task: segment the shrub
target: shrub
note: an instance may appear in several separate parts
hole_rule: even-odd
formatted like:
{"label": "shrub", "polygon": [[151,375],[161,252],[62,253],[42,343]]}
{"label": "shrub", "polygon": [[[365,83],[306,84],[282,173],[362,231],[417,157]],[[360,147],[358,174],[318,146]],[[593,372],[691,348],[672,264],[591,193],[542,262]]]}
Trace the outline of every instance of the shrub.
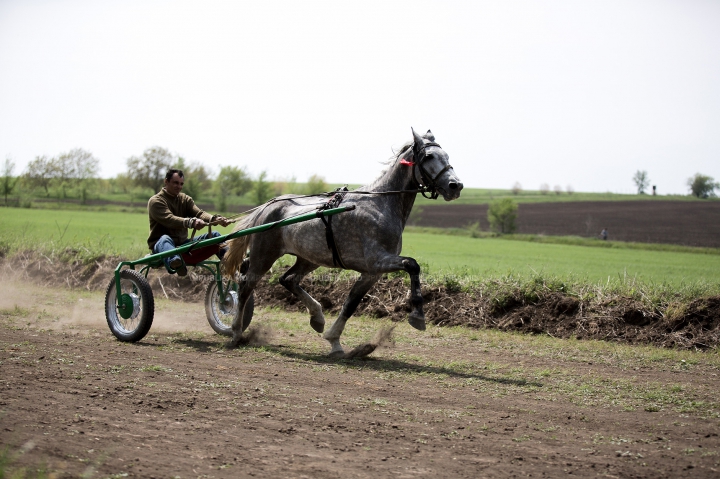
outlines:
{"label": "shrub", "polygon": [[687,183],[693,196],[701,198],[715,197],[714,189],[720,189],[720,183],[714,182],[714,178],[698,173],[688,179]]}
{"label": "shrub", "polygon": [[493,202],[489,205],[488,212],[488,220],[490,224],[490,229],[498,233],[505,234],[515,233],[516,229],[515,221],[517,217],[518,206],[516,202],[509,198],[504,198]]}

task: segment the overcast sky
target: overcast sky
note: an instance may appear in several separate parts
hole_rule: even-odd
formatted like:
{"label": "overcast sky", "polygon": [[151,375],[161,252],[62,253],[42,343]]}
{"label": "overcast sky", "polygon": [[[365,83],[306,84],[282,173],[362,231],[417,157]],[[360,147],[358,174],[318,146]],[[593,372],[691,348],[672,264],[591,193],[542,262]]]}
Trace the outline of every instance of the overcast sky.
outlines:
{"label": "overcast sky", "polygon": [[78,1],[0,0],[0,160],[11,157],[19,174],[36,155],[55,156],[76,147],[91,151],[100,161],[103,178],[125,171],[127,158],[157,145],[218,171],[221,165],[246,166],[254,175],[266,169],[270,178],[304,180],[317,173],[330,182],[368,183],[379,174],[393,149],[411,138],[411,126],[421,133],[431,128],[467,187],[510,188],[517,181],[526,189],[571,185],[576,191],[633,192],[632,175],[645,169],[660,193],[687,193],[686,179],[699,171],[720,180],[720,1],[638,1],[354,1]]}

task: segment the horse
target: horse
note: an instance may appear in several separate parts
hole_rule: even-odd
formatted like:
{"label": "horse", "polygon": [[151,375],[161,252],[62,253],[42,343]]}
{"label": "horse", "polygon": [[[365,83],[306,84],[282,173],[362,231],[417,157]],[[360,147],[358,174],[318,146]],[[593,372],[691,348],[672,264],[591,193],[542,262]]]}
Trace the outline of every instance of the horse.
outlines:
{"label": "horse", "polygon": [[[238,313],[233,320],[230,347],[240,345],[242,332],[252,319],[253,289],[278,258],[286,254],[295,255],[296,261],[281,277],[279,282],[302,302],[310,314],[310,326],[319,333],[324,333],[325,321],[322,306],[299,285],[302,279],[320,266],[353,270],[360,273],[344,303],[336,320],[323,336],[330,344],[330,357],[342,357],[345,353],[340,341],[346,323],[370,288],[386,273],[406,271],[411,279],[409,324],[419,330],[426,330],[420,282],[421,267],[413,257],[401,256],[402,234],[418,193],[435,200],[441,195],[446,202],[459,198],[463,185],[449,162],[449,155],[440,147],[430,129],[422,137],[411,129],[413,137],[389,161],[390,165],[374,182],[358,189],[334,195],[336,203],[341,199],[343,206],[355,205],[355,209],[323,220],[312,220],[233,239],[223,261],[226,274],[242,278],[238,292]],[[282,219],[328,205],[325,199],[318,200],[318,196],[285,195],[274,199],[258,208],[239,222],[234,231]]]}

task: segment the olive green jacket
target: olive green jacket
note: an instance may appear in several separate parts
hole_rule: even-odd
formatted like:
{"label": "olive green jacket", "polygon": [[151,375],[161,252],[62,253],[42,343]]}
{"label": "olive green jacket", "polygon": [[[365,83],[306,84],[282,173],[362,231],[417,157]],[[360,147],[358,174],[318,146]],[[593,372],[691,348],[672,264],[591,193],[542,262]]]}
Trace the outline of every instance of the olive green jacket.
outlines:
{"label": "olive green jacket", "polygon": [[198,208],[191,197],[181,192],[176,198],[172,196],[164,189],[149,199],[148,206],[150,229],[150,234],[147,241],[148,245],[151,250],[162,235],[169,235],[177,247],[188,241],[188,230],[194,218],[200,218],[207,222],[211,221],[212,215]]}

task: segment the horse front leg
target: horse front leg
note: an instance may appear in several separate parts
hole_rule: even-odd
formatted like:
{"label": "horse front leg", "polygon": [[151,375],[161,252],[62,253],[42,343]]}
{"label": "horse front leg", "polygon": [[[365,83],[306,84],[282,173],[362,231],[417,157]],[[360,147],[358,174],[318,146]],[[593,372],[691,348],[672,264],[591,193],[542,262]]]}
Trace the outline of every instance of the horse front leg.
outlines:
{"label": "horse front leg", "polygon": [[411,311],[408,320],[409,324],[414,328],[422,331],[426,329],[425,318],[423,308],[423,299],[421,294],[420,275],[420,267],[416,260],[412,258],[407,257],[402,260],[403,269],[408,272],[411,281],[410,292],[410,297]]}
{"label": "horse front leg", "polygon": [[347,321],[354,312],[362,299],[377,281],[380,275],[374,274],[362,274],[352,287],[350,292],[343,305],[338,317],[331,327],[326,331],[323,337],[331,344],[331,351],[329,355],[334,357],[341,356],[345,354],[344,350],[340,342],[340,338],[343,332]]}
{"label": "horse front leg", "polygon": [[252,261],[245,260],[240,270],[244,277],[240,284],[240,288],[238,292],[238,312],[233,320],[232,327],[232,339],[227,347],[233,348],[238,347],[242,341],[242,334],[251,321],[254,311],[252,307],[248,307],[248,301],[251,297],[256,286],[263,276],[270,268],[276,258],[273,258],[268,255],[259,259],[253,257]]}
{"label": "horse front leg", "polygon": [[425,318],[423,307],[423,299],[421,293],[420,277],[421,269],[415,258],[389,255],[376,262],[375,266],[375,270],[381,273],[386,273],[399,271],[403,270],[407,272],[410,278],[410,302],[411,310],[408,320],[409,324],[414,328],[422,331],[426,329]]}

